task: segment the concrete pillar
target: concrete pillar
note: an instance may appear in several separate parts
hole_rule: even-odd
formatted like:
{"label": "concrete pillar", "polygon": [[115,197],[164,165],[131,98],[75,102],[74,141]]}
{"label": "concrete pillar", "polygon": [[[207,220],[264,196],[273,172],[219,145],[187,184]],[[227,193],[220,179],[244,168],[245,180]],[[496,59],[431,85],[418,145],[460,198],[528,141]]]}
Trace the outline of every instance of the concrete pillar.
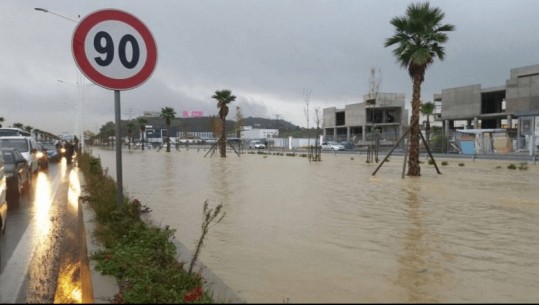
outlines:
{"label": "concrete pillar", "polygon": [[478,122],[478,118],[476,117],[474,117],[473,121],[474,119],[474,129],[479,129]]}
{"label": "concrete pillar", "polygon": [[507,116],[507,125],[508,127],[506,128],[512,128],[512,116],[513,115],[509,114]]}
{"label": "concrete pillar", "polygon": [[446,136],[449,136],[450,130],[450,124],[449,120],[444,120],[444,132]]}
{"label": "concrete pillar", "polygon": [[333,140],[336,141],[337,139],[337,128],[334,128],[333,131]]}
{"label": "concrete pillar", "polygon": [[347,126],[346,129],[346,133],[347,133],[346,137],[346,141],[349,142],[350,140],[350,130],[351,130],[350,126]]}
{"label": "concrete pillar", "polygon": [[291,150],[293,149],[292,144],[293,137],[291,136],[289,136],[289,140],[288,147],[289,145],[288,149]]}

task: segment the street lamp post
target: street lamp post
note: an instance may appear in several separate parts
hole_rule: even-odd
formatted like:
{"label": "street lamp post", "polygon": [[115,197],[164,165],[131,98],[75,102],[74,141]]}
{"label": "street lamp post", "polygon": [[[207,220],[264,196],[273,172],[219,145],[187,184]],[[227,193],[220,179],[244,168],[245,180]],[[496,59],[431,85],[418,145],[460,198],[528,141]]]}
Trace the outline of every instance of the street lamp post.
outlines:
{"label": "street lamp post", "polygon": [[52,11],[46,10],[48,9],[40,8],[34,8],[35,10],[40,11],[47,13],[51,13],[52,14],[68,20],[72,21],[76,23],[78,23],[78,20],[65,16],[59,14]]}
{"label": "street lamp post", "polygon": [[[76,105],[76,111],[79,115],[79,118],[75,121],[77,122],[76,127],[76,133],[80,138],[80,136],[84,137],[84,125],[82,112],[82,108],[84,101],[84,94],[83,92],[84,88],[84,84],[81,85],[78,80],[76,83],[74,83],[69,82],[58,79],[57,81],[61,83],[76,87],[79,100],[79,101]],[[84,152],[84,145],[83,138],[80,139],[81,147],[81,148]],[[81,124],[80,128],[78,122],[80,122]]]}
{"label": "street lamp post", "polygon": [[[85,150],[84,127],[84,76],[77,70],[77,79],[78,77],[77,84],[79,93],[80,101],[79,110],[80,108],[80,115],[79,119],[81,124],[79,138],[80,136],[81,150],[83,151]],[[37,11],[40,11],[46,13],[50,13],[57,16],[75,23],[80,21],[57,13],[43,8],[33,8]],[[60,82],[73,85],[73,84],[58,80]]]}

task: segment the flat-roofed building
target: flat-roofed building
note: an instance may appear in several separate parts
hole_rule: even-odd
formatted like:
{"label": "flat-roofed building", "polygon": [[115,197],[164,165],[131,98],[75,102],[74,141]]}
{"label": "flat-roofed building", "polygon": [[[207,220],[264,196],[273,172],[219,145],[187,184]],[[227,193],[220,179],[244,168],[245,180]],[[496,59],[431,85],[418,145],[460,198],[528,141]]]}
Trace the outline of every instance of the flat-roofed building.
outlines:
{"label": "flat-roofed building", "polygon": [[360,145],[372,140],[373,131],[379,134],[381,140],[391,142],[396,141],[403,130],[408,124],[408,111],[405,107],[405,95],[396,93],[378,93],[375,99],[370,99],[368,95],[364,95],[364,102],[346,105],[343,110],[335,107],[323,108],[323,132],[325,140],[332,140],[340,142],[345,141]]}

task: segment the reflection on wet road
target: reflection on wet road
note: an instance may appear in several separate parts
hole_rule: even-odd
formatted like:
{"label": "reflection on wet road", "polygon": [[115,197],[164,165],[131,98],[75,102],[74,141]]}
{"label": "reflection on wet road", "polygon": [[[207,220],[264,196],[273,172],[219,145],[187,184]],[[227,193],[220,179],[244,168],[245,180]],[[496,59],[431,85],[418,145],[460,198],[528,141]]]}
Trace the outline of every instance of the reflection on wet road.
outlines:
{"label": "reflection on wet road", "polygon": [[[67,165],[64,158],[57,164],[51,164],[47,170],[39,172],[33,179],[32,189],[21,197],[19,202],[8,203],[9,207],[7,225],[5,235],[1,237],[1,251],[2,256],[0,280],[0,302],[5,303],[80,303],[77,299],[77,288],[69,288],[68,282],[58,279],[67,278],[74,279],[73,275],[79,268],[76,261],[71,259],[70,255],[79,255],[66,248],[66,244],[76,245],[71,236],[77,232],[78,198],[80,191],[80,184],[78,180],[78,169],[71,165]],[[62,291],[71,291],[75,293],[55,295],[58,283],[61,283]],[[66,276],[61,274],[68,271],[72,274]]]}

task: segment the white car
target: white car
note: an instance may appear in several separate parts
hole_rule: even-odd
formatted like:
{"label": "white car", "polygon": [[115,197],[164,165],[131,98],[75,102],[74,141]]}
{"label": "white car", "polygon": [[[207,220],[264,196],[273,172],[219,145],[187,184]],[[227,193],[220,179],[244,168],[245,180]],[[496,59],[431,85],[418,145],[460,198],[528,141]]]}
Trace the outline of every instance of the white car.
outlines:
{"label": "white car", "polygon": [[0,139],[0,147],[15,148],[24,156],[27,161],[32,173],[37,173],[38,169],[38,147],[37,143],[33,137],[21,136],[2,136]]}
{"label": "white car", "polygon": [[258,141],[254,140],[256,141],[250,141],[249,146],[249,148],[254,149],[264,149],[266,148],[265,144],[261,143],[263,142]]}
{"label": "white car", "polygon": [[322,150],[341,151],[345,150],[345,149],[344,145],[338,143],[333,141],[325,141],[327,142],[322,142],[321,145]]}

